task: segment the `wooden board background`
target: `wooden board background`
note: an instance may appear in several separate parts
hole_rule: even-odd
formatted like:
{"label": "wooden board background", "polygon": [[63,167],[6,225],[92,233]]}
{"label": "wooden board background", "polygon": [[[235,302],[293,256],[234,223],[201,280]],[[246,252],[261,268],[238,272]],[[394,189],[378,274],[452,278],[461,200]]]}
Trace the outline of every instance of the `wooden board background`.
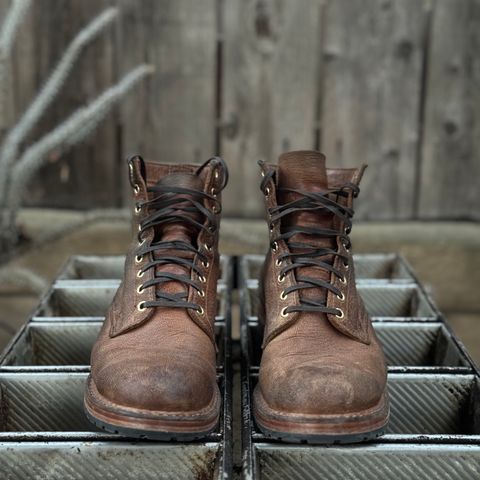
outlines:
{"label": "wooden board background", "polygon": [[[88,102],[139,62],[155,64],[156,74],[137,87],[86,142],[42,168],[25,197],[25,204],[65,208],[119,207],[128,202],[124,157],[135,151],[153,160],[172,162],[201,162],[212,154],[223,154],[230,168],[231,181],[224,195],[224,214],[239,217],[263,217],[257,159],[275,161],[278,154],[287,149],[319,148],[325,152],[331,165],[350,166],[368,163],[355,218],[374,220],[431,219],[480,219],[480,0],[36,0],[17,39],[13,62],[14,90],[5,118],[13,123],[44,82],[68,42],[88,20],[108,5],[119,5],[122,16],[85,50],[61,93],[29,140],[44,134],[76,107]],[[0,19],[8,7],[9,0],[0,0]]]}

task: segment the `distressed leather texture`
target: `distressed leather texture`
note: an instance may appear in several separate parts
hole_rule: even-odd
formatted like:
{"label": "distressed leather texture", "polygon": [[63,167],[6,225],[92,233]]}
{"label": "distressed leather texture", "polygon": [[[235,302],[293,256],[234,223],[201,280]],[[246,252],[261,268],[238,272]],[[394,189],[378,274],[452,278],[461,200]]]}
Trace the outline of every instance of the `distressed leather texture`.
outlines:
{"label": "distressed leather texture", "polygon": [[[149,252],[139,263],[135,258],[139,247],[139,224],[150,211],[133,209],[133,239],[126,256],[124,278],[107,313],[103,326],[91,353],[91,377],[99,394],[119,406],[163,412],[183,412],[192,414],[210,405],[219,394],[216,378],[216,351],[214,321],[217,309],[217,281],[220,273],[218,247],[218,229],[220,221],[220,210],[215,215],[217,227],[215,232],[201,232],[193,241],[199,245],[208,259],[208,267],[190,252],[162,251],[161,256],[173,254],[194,260],[202,272],[204,296],[200,296],[196,289],[184,285],[177,281],[171,281],[137,291],[138,287],[154,277],[154,270],[188,275],[198,282],[198,274],[178,264],[159,265],[149,269],[141,276],[137,274],[144,264],[155,259],[155,253]],[[176,165],[145,162],[139,157],[133,157],[129,162],[129,172],[133,198],[136,203],[148,200],[147,186],[152,186],[160,182],[189,181],[189,174],[194,174],[200,166],[184,164]],[[173,294],[188,288],[188,301],[196,303],[205,310],[202,315],[192,309],[165,307],[150,307],[140,311],[137,307],[140,302],[155,300],[155,291],[159,288]],[[198,174],[198,180],[192,179],[193,183],[201,186],[204,192],[217,195],[219,201],[222,177],[221,165],[213,159]],[[191,233],[184,224],[170,224],[161,231],[164,239],[170,240],[190,238]],[[154,229],[150,228],[141,237],[148,246],[154,237]],[[212,203],[205,199],[204,206],[212,211]],[[208,251],[204,245],[211,247]]]}
{"label": "distressed leather texture", "polygon": [[[319,238],[312,241],[320,247],[337,248],[349,256],[348,268],[339,257],[330,255],[322,257],[322,261],[331,261],[344,276],[347,282],[342,283],[339,277],[318,266],[301,267],[290,271],[282,283],[278,277],[281,266],[277,266],[278,256],[289,248],[286,242],[278,242],[278,248],[270,248],[264,263],[259,284],[260,309],[259,318],[264,327],[263,350],[257,387],[270,408],[289,414],[342,414],[361,411],[378,404],[386,388],[387,369],[383,352],[363,303],[356,289],[352,255],[338,238],[329,239]],[[338,187],[348,181],[358,185],[365,168],[335,169],[325,167],[325,158],[321,153],[312,151],[298,151],[281,155],[279,165],[261,164],[262,175],[272,168],[276,170],[264,194],[270,228],[269,208],[292,200],[288,193],[283,199],[278,190],[279,186],[315,192]],[[341,291],[345,298],[341,300],[327,289],[318,287],[301,290],[300,295],[305,298],[326,295],[328,307],[339,308],[344,312],[344,318],[339,318],[334,314],[300,311],[281,316],[282,308],[299,304],[298,290],[281,299],[281,294],[287,286],[295,283],[299,274],[331,282]],[[326,211],[302,211],[287,215],[289,225],[311,225],[342,230],[344,225]],[[271,240],[277,237],[283,226],[278,221],[270,230]],[[354,198],[350,195],[343,200],[346,206],[351,206]],[[302,235],[298,233],[298,239],[303,240]]]}

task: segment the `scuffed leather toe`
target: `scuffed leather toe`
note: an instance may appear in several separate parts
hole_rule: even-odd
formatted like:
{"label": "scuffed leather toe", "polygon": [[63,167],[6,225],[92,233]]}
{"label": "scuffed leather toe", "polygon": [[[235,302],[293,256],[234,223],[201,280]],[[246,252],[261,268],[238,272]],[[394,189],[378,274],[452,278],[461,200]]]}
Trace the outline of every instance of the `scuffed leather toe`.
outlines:
{"label": "scuffed leather toe", "polygon": [[212,381],[212,374],[198,367],[188,366],[174,362],[160,365],[138,359],[132,363],[128,369],[115,364],[109,365],[95,375],[95,385],[100,394],[115,404],[144,410],[172,412],[186,412],[199,410],[210,404],[215,395],[217,386]]}
{"label": "scuffed leather toe", "polygon": [[384,390],[384,385],[380,382],[376,372],[370,372],[361,367],[330,364],[311,364],[294,367],[276,374],[274,382],[260,382],[260,388],[264,399],[271,408],[282,412],[324,415],[340,413],[344,414],[357,412],[371,407],[378,403]]}

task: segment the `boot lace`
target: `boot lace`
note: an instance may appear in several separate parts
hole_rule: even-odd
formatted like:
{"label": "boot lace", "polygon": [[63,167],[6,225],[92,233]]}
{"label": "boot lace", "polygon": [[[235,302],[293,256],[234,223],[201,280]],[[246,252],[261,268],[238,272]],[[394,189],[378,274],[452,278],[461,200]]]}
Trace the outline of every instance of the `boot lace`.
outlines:
{"label": "boot lace", "polygon": [[[345,267],[349,266],[349,255],[342,253],[336,248],[315,245],[311,243],[295,241],[291,238],[298,234],[302,234],[315,239],[325,238],[329,239],[340,238],[347,251],[352,247],[349,237],[352,225],[353,209],[340,203],[340,198],[347,198],[351,193],[355,198],[359,192],[359,187],[352,183],[348,182],[336,188],[327,189],[320,193],[281,187],[277,188],[278,193],[294,193],[298,198],[289,202],[268,209],[271,223],[270,230],[274,223],[295,212],[306,211],[327,211],[341,220],[340,225],[344,226],[343,230],[297,225],[285,226],[277,237],[272,238],[271,247],[275,252],[278,247],[278,242],[284,240],[289,247],[289,251],[278,255],[277,262],[286,264],[280,271],[279,280],[283,281],[287,272],[306,267],[316,267],[332,273],[339,278],[342,283],[346,283],[346,279],[341,271],[333,267],[335,257],[339,257],[343,260]],[[343,299],[343,293],[334,285],[328,281],[322,279],[295,273],[296,283],[286,288],[282,293],[282,298],[295,291],[300,291],[313,288],[322,288],[333,293]],[[340,309],[328,307],[326,303],[326,295],[321,298],[309,298],[299,295],[299,305],[288,306],[282,312],[283,316],[293,312],[320,312],[344,316]],[[267,184],[275,174],[275,170],[267,170],[261,183],[261,190],[266,195],[270,194]]]}
{"label": "boot lace", "polygon": [[[228,174],[223,159],[217,158],[221,165],[220,169],[224,172],[223,182],[219,190],[208,193],[200,190],[177,186],[159,185],[148,187],[147,192],[154,194],[152,199],[136,203],[136,210],[147,208],[151,213],[140,222],[138,235],[139,247],[136,253],[135,261],[141,264],[145,255],[153,252],[152,260],[145,264],[137,273],[138,277],[142,277],[147,270],[154,268],[154,278],[145,282],[139,286],[139,292],[146,288],[157,286],[173,281],[182,284],[185,288],[182,292],[170,293],[156,287],[156,300],[140,302],[137,308],[141,311],[147,308],[160,307],[194,309],[203,315],[204,311],[200,305],[187,301],[189,286],[198,291],[202,297],[205,293],[201,284],[207,282],[202,270],[195,262],[196,255],[206,269],[209,265],[205,251],[211,250],[218,225],[216,214],[220,212],[221,208],[217,195],[225,186],[228,180]],[[189,225],[196,233],[196,239],[202,230],[206,233],[211,244],[197,245],[196,241],[191,243],[183,240],[154,240],[148,245],[143,235],[148,229],[181,222]],[[191,280],[190,275],[159,271],[155,268],[162,265],[178,265],[186,268],[189,273],[193,270],[199,281]],[[190,258],[174,255],[171,251],[191,252]],[[204,207],[205,201],[213,204],[211,209]],[[198,168],[197,173],[209,162]],[[196,220],[200,216],[204,222]]]}

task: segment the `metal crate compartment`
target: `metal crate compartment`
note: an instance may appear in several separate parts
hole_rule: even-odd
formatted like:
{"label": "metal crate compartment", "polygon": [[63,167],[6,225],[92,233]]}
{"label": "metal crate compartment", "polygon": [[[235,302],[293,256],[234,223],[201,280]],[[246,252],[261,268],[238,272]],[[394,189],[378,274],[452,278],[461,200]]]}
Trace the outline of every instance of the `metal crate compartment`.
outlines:
{"label": "metal crate compartment", "polygon": [[[16,338],[0,357],[0,370],[4,371],[25,369],[30,370],[57,370],[61,368],[69,369],[76,368],[89,369],[91,350],[102,326],[102,322],[93,321],[89,322],[47,322],[31,322],[24,327]],[[221,320],[216,323],[216,341],[218,348],[217,362],[219,366],[223,364],[223,341],[225,322]]]}
{"label": "metal crate compartment", "polygon": [[223,478],[223,474],[219,470],[220,447],[217,443],[189,444],[180,445],[139,442],[135,443],[124,441],[120,442],[112,440],[108,442],[86,442],[76,441],[54,442],[0,442],[0,455],[2,459],[1,472],[10,480],[40,479],[59,480],[103,480],[107,479],[138,480],[191,480]]}
{"label": "metal crate compartment", "polygon": [[414,444],[399,445],[395,444],[369,444],[359,445],[352,448],[337,446],[326,447],[288,446],[268,444],[256,444],[255,449],[255,463],[244,478],[255,478],[269,480],[336,480],[340,479],[345,480],[407,480],[418,479],[471,480],[480,478],[480,446],[476,445]]}
{"label": "metal crate compartment", "polygon": [[[103,280],[107,279],[114,280],[119,280],[123,279],[125,256],[121,255],[113,256],[89,256],[79,255],[73,256],[68,260],[57,279],[60,280]],[[227,281],[227,275],[228,271],[227,264],[230,260],[228,256],[221,255],[220,262],[221,272],[219,282],[225,284]]]}
{"label": "metal crate compartment", "polygon": [[[60,320],[66,320],[70,319],[74,320],[87,319],[91,321],[97,320],[103,320],[118,288],[118,284],[108,284],[102,283],[98,284],[94,281],[62,281],[56,283],[41,303],[34,315],[33,321],[48,319],[52,320],[56,318]],[[217,306],[217,310],[216,321],[225,317],[225,301],[228,290],[226,284],[219,284],[217,288],[218,296],[219,300]]]}
{"label": "metal crate compartment", "polygon": [[[436,321],[439,316],[439,312],[425,293],[420,287],[414,284],[391,285],[381,284],[358,284],[357,289],[364,302],[365,306],[373,321],[397,321],[401,320]],[[245,314],[251,319],[257,319],[260,306],[257,286],[248,285],[245,297]]]}
{"label": "metal crate compartment", "polygon": [[[471,369],[470,362],[454,338],[445,326],[438,322],[427,323],[419,322],[396,322],[388,323],[374,322],[374,328],[383,346],[388,365],[392,367],[419,367],[425,369],[434,367],[437,371],[443,366],[447,372],[451,367],[461,367],[466,371]],[[249,321],[247,333],[251,347],[251,368],[258,368],[260,363],[263,328],[255,321]]]}
{"label": "metal crate compartment", "polygon": [[[410,267],[406,261],[401,255],[392,253],[393,254],[359,254],[353,256],[357,282],[396,283],[415,283],[416,279]],[[256,282],[259,277],[261,267],[265,257],[264,255],[246,255],[242,257],[243,266],[242,267],[245,273],[245,278],[249,281]]]}

